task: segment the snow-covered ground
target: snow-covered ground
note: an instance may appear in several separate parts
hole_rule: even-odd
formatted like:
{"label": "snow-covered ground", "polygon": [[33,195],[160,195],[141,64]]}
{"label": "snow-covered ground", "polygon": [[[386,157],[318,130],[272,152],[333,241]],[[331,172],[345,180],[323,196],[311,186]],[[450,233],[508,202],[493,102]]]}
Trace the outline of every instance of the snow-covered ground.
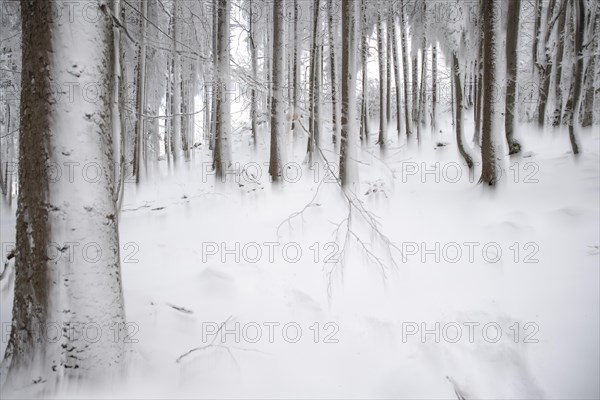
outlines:
{"label": "snow-covered ground", "polygon": [[[313,171],[302,165],[304,146],[297,144],[295,153],[286,155],[289,163],[283,187],[274,190],[268,182],[264,141],[254,156],[245,136],[236,140],[234,154],[249,174],[239,177],[239,184],[216,185],[208,169],[208,150],[196,153],[195,166],[168,178],[166,170],[139,189],[128,183],[120,224],[122,271],[130,343],[128,375],[125,384],[63,395],[105,397],[344,397],[457,398],[456,391],[466,398],[598,398],[600,394],[599,156],[600,133],[588,129],[581,137],[583,153],[574,161],[565,131],[539,133],[524,125],[518,132],[526,150],[521,158],[505,159],[501,184],[493,192],[477,185],[478,171],[471,177],[460,159],[450,131],[430,141],[428,131],[420,147],[390,144],[384,156],[374,146],[359,157],[360,187],[356,192],[367,215],[354,208],[350,216],[352,233],[347,234],[348,204],[320,161]],[[2,355],[6,347],[12,297],[9,277],[1,281]],[[3,251],[14,238],[14,216],[3,211],[1,229]],[[379,224],[380,235],[368,226],[364,216],[371,215]],[[333,152],[324,152],[334,162]]]}

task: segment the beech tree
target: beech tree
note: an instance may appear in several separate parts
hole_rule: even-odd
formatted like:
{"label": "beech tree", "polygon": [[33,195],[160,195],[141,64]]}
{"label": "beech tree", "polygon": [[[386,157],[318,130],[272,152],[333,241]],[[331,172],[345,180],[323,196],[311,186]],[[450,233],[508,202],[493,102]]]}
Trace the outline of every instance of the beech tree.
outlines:
{"label": "beech tree", "polygon": [[[64,383],[97,379],[100,371],[104,377],[107,371],[118,375],[123,364],[124,313],[119,255],[118,212],[115,197],[113,138],[111,123],[113,109],[110,96],[100,96],[93,102],[86,99],[81,91],[73,91],[73,102],[66,96],[51,97],[51,82],[77,82],[81,88],[88,82],[97,82],[103,89],[112,87],[114,68],[112,12],[106,3],[93,3],[100,18],[94,24],[87,22],[80,13],[67,23],[52,11],[50,2],[28,0],[21,3],[23,30],[23,48],[21,109],[19,194],[17,215],[15,295],[13,309],[13,326],[3,364],[3,378],[16,387],[42,380],[52,387]],[[97,181],[54,179],[39,169],[68,164],[85,166],[95,165]],[[92,323],[102,332],[97,341],[86,340],[84,336],[71,334],[82,324]],[[96,251],[93,262],[81,257],[80,247],[93,240]],[[50,325],[55,326],[56,340],[50,340],[45,336]]]}

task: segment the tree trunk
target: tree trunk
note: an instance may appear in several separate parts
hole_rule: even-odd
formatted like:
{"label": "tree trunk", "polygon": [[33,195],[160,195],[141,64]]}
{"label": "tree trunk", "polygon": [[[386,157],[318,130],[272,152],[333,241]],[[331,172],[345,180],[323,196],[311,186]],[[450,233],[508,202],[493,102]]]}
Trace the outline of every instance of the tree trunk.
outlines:
{"label": "tree trunk", "polygon": [[432,49],[432,87],[431,91],[432,95],[431,123],[432,132],[435,132],[436,126],[436,120],[437,116],[436,112],[437,94],[437,47],[434,42]]}
{"label": "tree trunk", "polygon": [[412,134],[409,102],[410,97],[408,87],[409,78],[408,80],[409,73],[408,52],[406,36],[405,18],[404,5],[403,0],[400,0],[399,6],[400,8],[400,17],[399,15],[400,25],[401,43],[402,51],[403,79],[404,98],[405,120],[405,125],[407,140]]}
{"label": "tree trunk", "polygon": [[173,70],[173,85],[171,109],[172,120],[171,141],[173,156],[173,164],[176,169],[181,156],[182,145],[181,140],[182,131],[181,126],[182,117],[181,119],[181,60],[178,52],[179,48],[179,29],[180,9],[181,5],[177,2],[173,2],[173,15],[172,19],[173,29],[172,48]]}
{"label": "tree trunk", "polygon": [[505,113],[505,133],[510,155],[519,153],[521,147],[518,141],[514,139],[514,121],[516,106],[517,73],[518,67],[517,50],[519,23],[520,25],[520,0],[513,0],[508,2],[508,20],[506,46],[506,77],[507,85],[506,90]]}
{"label": "tree trunk", "polygon": [[453,107],[455,114],[454,119],[455,125],[456,139],[459,152],[465,161],[470,170],[473,166],[473,161],[471,157],[465,149],[463,142],[462,119],[463,102],[462,97],[462,89],[460,75],[460,69],[458,59],[455,52],[453,52],[452,59],[452,67],[454,87],[454,98]]}
{"label": "tree trunk", "polygon": [[594,31],[597,29],[600,18],[600,10],[597,9],[594,17],[590,18],[589,29],[590,33],[587,40],[590,42],[587,57],[588,61],[584,79],[584,91],[582,95],[582,100],[580,116],[580,121],[583,127],[588,127],[593,125],[594,121],[594,87],[596,64],[596,59],[600,50],[598,47],[598,37],[594,35]]}
{"label": "tree trunk", "polygon": [[269,173],[273,182],[279,181],[280,173],[280,153],[279,142],[285,128],[285,115],[283,89],[284,91],[284,34],[284,5],[282,1],[273,2],[273,92],[271,122],[271,135],[270,154]]}
{"label": "tree trunk", "polygon": [[551,34],[553,29],[554,19],[553,17],[554,13],[555,0],[551,0],[547,11],[546,24],[543,46],[544,50],[543,59],[538,65],[540,81],[537,116],[538,116],[538,127],[544,127],[546,120],[546,107],[550,85],[550,80],[552,68],[552,44],[550,41]]}
{"label": "tree trunk", "polygon": [[386,20],[386,128],[390,125],[392,113],[391,88],[392,84],[392,67],[391,69],[392,62],[391,57],[392,59],[392,38],[391,17],[393,14],[391,8],[388,11],[388,17]]}
{"label": "tree trunk", "polygon": [[331,104],[332,110],[332,141],[335,145],[337,141],[338,133],[338,121],[337,110],[338,106],[337,91],[337,83],[336,70],[337,66],[335,58],[335,40],[334,29],[333,6],[333,0],[328,0],[328,16],[329,22],[328,26],[329,30],[329,48],[330,52],[329,56],[330,60],[331,93],[332,102]]}
{"label": "tree trunk", "polygon": [[391,42],[393,56],[393,60],[395,80],[396,104],[396,113],[397,133],[399,138],[401,135],[402,116],[401,113],[401,77],[397,41],[397,33],[394,16],[394,12],[391,12],[389,17],[388,22],[392,31],[391,38]]}
{"label": "tree trunk", "polygon": [[252,77],[254,82],[251,89],[250,109],[251,125],[251,135],[253,144],[256,148],[257,140],[257,129],[258,125],[257,116],[257,112],[256,93],[255,84],[258,78],[257,75],[257,66],[256,43],[254,39],[255,33],[254,28],[253,1],[255,0],[249,0],[249,43],[251,59],[251,69]]}
{"label": "tree trunk", "polygon": [[134,157],[134,172],[136,184],[140,183],[142,151],[145,145],[144,120],[144,115],[146,99],[146,43],[147,21],[147,13],[148,3],[143,1],[141,5],[142,13],[140,20],[140,37],[138,63],[137,70],[136,105],[135,138]]}
{"label": "tree trunk", "polygon": [[293,89],[292,112],[292,124],[291,129],[295,134],[297,108],[298,101],[299,87],[299,64],[300,60],[299,53],[299,45],[300,47],[299,38],[298,28],[299,14],[299,9],[298,0],[294,0],[294,44],[293,67]]}
{"label": "tree trunk", "polygon": [[367,18],[367,0],[361,0],[361,15],[362,31],[361,35],[362,39],[361,48],[362,76],[362,93],[361,116],[361,122],[360,139],[362,143],[368,144],[369,132],[369,99],[368,76],[368,58],[369,54],[368,43],[368,32],[369,30]]}
{"label": "tree trunk", "polygon": [[354,115],[355,101],[355,88],[356,84],[354,66],[355,59],[354,40],[354,2],[350,1],[342,1],[342,97],[340,159],[339,168],[341,185],[345,188],[352,184],[352,177],[350,171],[349,165],[350,154],[352,150],[353,139],[352,134],[352,126],[355,121]]}
{"label": "tree trunk", "polygon": [[583,61],[582,48],[584,36],[584,17],[585,9],[584,0],[571,0],[573,21],[574,25],[575,37],[574,55],[575,65],[573,69],[573,74],[571,86],[565,112],[565,119],[569,128],[569,136],[572,150],[574,155],[579,155],[579,148],[575,131],[575,126],[577,122],[576,116],[580,105],[581,83],[583,72]]}
{"label": "tree trunk", "polygon": [[378,11],[377,31],[379,74],[379,101],[380,119],[379,134],[377,143],[383,148],[385,144],[386,116],[386,81],[385,58],[384,35],[382,17],[382,11]]}
{"label": "tree trunk", "polygon": [[484,183],[490,186],[494,186],[497,182],[497,168],[495,134],[495,122],[497,112],[495,102],[492,95],[497,81],[497,42],[495,20],[500,17],[497,14],[497,0],[484,1],[482,24],[484,39],[483,78],[483,87],[482,134],[482,174],[479,182]]}
{"label": "tree trunk", "polygon": [[[84,92],[74,89],[72,100],[67,95],[50,100],[51,86],[57,82],[73,82],[80,88],[89,82],[96,82],[101,87],[110,88],[114,71],[112,18],[106,4],[95,5],[98,20],[91,25],[78,13],[68,24],[54,15],[50,1],[26,0],[21,3],[23,27],[22,34],[23,50],[21,108],[19,192],[17,218],[15,284],[13,311],[13,326],[2,367],[2,379],[17,387],[31,386],[31,382],[45,382],[42,389],[47,395],[60,385],[120,376],[124,352],[124,310],[120,272],[117,207],[115,202],[114,163],[110,96],[101,96],[94,102],[86,101]],[[63,175],[61,179],[39,171],[41,167],[49,171],[69,165],[82,168],[83,173],[72,181]]]}
{"label": "tree trunk", "polygon": [[553,126],[559,126],[561,123],[563,106],[562,89],[562,62],[565,49],[565,40],[566,32],[565,28],[566,26],[565,22],[566,22],[567,9],[566,4],[569,0],[562,0],[564,3],[558,20],[557,37],[558,46],[556,51],[555,70],[555,81],[554,85],[555,93],[555,109],[553,115],[552,121]]}
{"label": "tree trunk", "polygon": [[219,178],[223,178],[225,174],[225,170],[230,166],[230,158],[229,137],[231,124],[230,121],[230,100],[228,92],[228,86],[230,79],[230,55],[229,50],[230,36],[230,14],[231,0],[219,0],[218,15],[217,59],[217,79],[216,102],[216,130],[213,162],[216,175]]}
{"label": "tree trunk", "polygon": [[319,6],[319,0],[314,0],[313,9],[313,21],[312,44],[310,65],[309,92],[309,136],[307,146],[307,152],[309,164],[312,164],[316,144],[317,144],[317,133],[316,110],[315,111],[317,100],[317,83],[316,81],[318,57],[318,38]]}
{"label": "tree trunk", "polygon": [[480,60],[478,63],[478,67],[476,72],[477,76],[477,88],[474,111],[474,131],[473,141],[476,146],[481,146],[481,133],[482,111],[482,106],[484,90],[483,73],[483,49],[484,43],[483,36],[479,34],[479,41],[478,60]]}

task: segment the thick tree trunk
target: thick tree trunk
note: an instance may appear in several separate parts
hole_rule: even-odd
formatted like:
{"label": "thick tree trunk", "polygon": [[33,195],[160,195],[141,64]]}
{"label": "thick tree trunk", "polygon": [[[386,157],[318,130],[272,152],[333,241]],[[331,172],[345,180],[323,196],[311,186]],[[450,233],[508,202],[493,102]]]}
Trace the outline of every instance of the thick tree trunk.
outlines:
{"label": "thick tree trunk", "polygon": [[312,42],[310,66],[309,91],[309,136],[307,146],[307,153],[309,164],[312,164],[314,153],[318,140],[316,108],[318,100],[317,93],[317,83],[316,81],[318,57],[318,37],[319,9],[320,7],[319,0],[314,0],[313,9],[313,21]]}
{"label": "thick tree trunk", "polygon": [[495,122],[497,112],[495,102],[492,95],[497,82],[497,65],[498,61],[497,52],[497,42],[495,21],[500,17],[497,14],[497,0],[484,1],[482,24],[484,39],[483,80],[483,89],[482,132],[482,174],[479,182],[487,185],[494,186],[497,182],[498,178],[497,173],[496,147],[495,136]]}
{"label": "thick tree trunk", "polygon": [[517,54],[518,33],[520,21],[520,8],[521,4],[520,0],[511,0],[508,4],[508,20],[506,46],[506,77],[507,85],[506,90],[505,113],[505,133],[510,155],[519,153],[521,147],[518,141],[514,139],[514,120],[516,108],[516,98],[518,61]]}
{"label": "thick tree trunk", "polygon": [[349,163],[350,156],[354,142],[352,135],[352,126],[355,121],[355,91],[356,81],[354,67],[355,60],[354,39],[354,2],[350,1],[342,1],[342,70],[341,127],[340,160],[339,166],[341,186],[345,188],[352,185],[352,178]]}
{"label": "thick tree trunk", "polygon": [[273,3],[273,85],[272,111],[271,118],[271,135],[270,154],[269,173],[273,182],[279,181],[281,168],[280,167],[280,147],[279,143],[285,129],[285,115],[283,89],[284,91],[284,34],[284,6],[282,1],[278,1]]}
{"label": "thick tree trunk", "polygon": [[229,90],[228,89],[230,78],[230,51],[229,47],[230,39],[230,22],[229,20],[230,16],[231,0],[219,0],[218,15],[217,59],[217,64],[216,68],[217,74],[216,107],[216,130],[213,162],[216,175],[219,178],[223,178],[225,174],[225,170],[230,166],[230,157],[229,138],[231,123]]}
{"label": "thick tree trunk", "polygon": [[584,19],[585,7],[584,0],[571,0],[575,37],[574,53],[573,55],[575,62],[571,86],[565,112],[565,119],[569,128],[569,136],[572,150],[574,155],[579,155],[579,148],[575,131],[575,125],[577,125],[577,120],[576,116],[578,112],[580,104],[582,78],[583,74],[583,61],[582,48],[584,36]]}
{"label": "thick tree trunk", "polygon": [[[57,82],[75,82],[79,88],[90,82],[95,82],[101,87],[110,89],[114,71],[112,18],[106,4],[93,3],[99,18],[93,25],[77,13],[68,24],[56,17],[49,1],[26,0],[21,3],[23,27],[23,51],[21,108],[19,192],[17,218],[15,295],[13,309],[13,325],[2,369],[2,379],[17,387],[29,386],[33,382],[44,382],[40,388],[46,395],[59,385],[120,376],[124,353],[124,311],[120,271],[117,207],[115,202],[114,163],[110,96],[99,96],[95,102],[87,101],[83,91],[74,89],[71,96],[59,96],[50,101],[51,86]],[[39,171],[67,167],[82,168],[83,173],[70,180],[63,174],[61,179]]]}

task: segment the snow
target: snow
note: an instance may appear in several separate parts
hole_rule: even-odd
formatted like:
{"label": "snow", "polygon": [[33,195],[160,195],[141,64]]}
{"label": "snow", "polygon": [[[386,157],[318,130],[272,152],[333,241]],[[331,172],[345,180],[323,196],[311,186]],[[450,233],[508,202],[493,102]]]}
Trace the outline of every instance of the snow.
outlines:
{"label": "snow", "polygon": [[[242,176],[238,183],[216,184],[201,163],[211,163],[206,148],[196,155],[194,168],[186,168],[174,176],[155,177],[139,189],[127,182],[120,226],[122,274],[130,343],[128,373],[123,383],[91,389],[71,388],[55,395],[60,398],[81,396],[126,398],[195,397],[333,397],[456,398],[455,390],[467,398],[598,398],[600,369],[599,228],[599,132],[589,129],[581,135],[583,154],[574,161],[565,130],[538,132],[523,124],[515,132],[527,152],[520,158],[503,158],[504,171],[499,185],[493,192],[477,184],[478,170],[471,180],[465,166],[454,184],[456,165],[463,165],[455,145],[451,125],[438,122],[445,132],[433,139],[424,131],[421,146],[391,143],[383,156],[374,145],[357,162],[361,184],[356,194],[366,209],[378,217],[383,232],[404,252],[391,251],[398,267],[394,267],[386,248],[354,209],[351,219],[354,232],[382,260],[383,268],[369,259],[355,238],[348,239],[343,266],[324,262],[325,256],[342,247],[347,230],[343,223],[335,239],[336,226],[348,216],[347,203],[334,182],[321,183],[302,161],[305,147],[299,140],[288,160],[291,171],[280,189],[270,187],[266,165],[257,184]],[[258,154],[253,154],[249,135],[231,137],[237,163],[267,162],[268,135],[266,131],[260,134]],[[5,349],[11,316],[11,276],[1,281],[2,355]],[[15,216],[3,210],[1,227],[3,258],[14,237]],[[22,397],[26,392],[2,393],[3,398]],[[425,173],[437,163],[442,174]],[[319,164],[319,179],[325,177],[325,165]],[[313,206],[285,222],[310,202]],[[297,183],[294,178],[299,167],[304,175]],[[502,336],[495,343],[496,327],[501,327]],[[423,252],[435,248],[438,241],[440,250],[437,254]],[[292,344],[298,326],[303,335]],[[226,321],[218,335],[209,334]],[[187,351],[206,346],[178,360]],[[252,263],[258,248],[263,255]],[[298,247],[303,255],[293,262]],[[463,253],[454,263],[456,248]],[[463,335],[453,344],[458,328]],[[257,328],[263,334],[254,344]],[[439,344],[434,335],[438,322]],[[473,132],[468,121],[464,132]]]}

